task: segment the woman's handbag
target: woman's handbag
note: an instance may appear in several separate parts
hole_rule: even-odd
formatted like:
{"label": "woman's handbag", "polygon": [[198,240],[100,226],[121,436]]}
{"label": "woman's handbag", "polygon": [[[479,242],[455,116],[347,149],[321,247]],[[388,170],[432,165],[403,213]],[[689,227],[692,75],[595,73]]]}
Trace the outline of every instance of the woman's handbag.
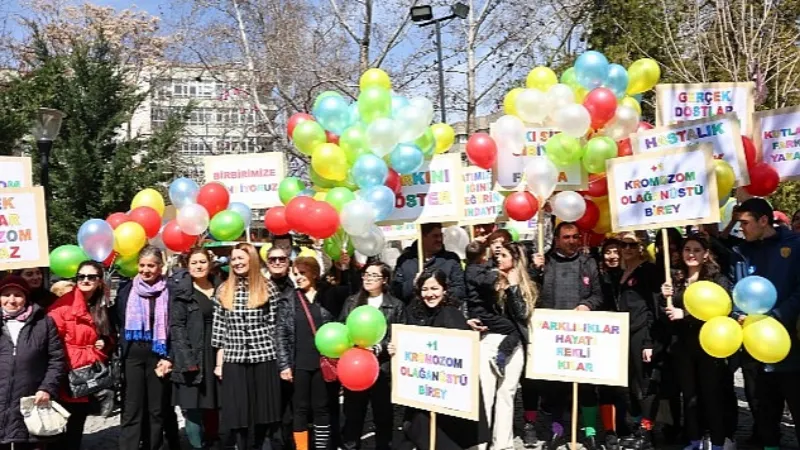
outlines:
{"label": "woman's handbag", "polygon": [[107,389],[113,389],[115,382],[115,378],[107,365],[99,361],[92,364],[72,370],[68,374],[68,390],[71,396],[75,398],[85,397]]}
{"label": "woman's handbag", "polygon": [[[320,368],[324,381],[329,382],[333,382],[338,380],[337,360],[329,358],[325,356],[320,356]],[[298,291],[297,296],[303,308],[313,335],[316,336],[316,327],[305,299]]]}
{"label": "woman's handbag", "polygon": [[53,436],[61,434],[66,431],[67,421],[70,415],[69,412],[56,402],[51,400],[47,406],[39,406],[34,404],[34,396],[24,397],[20,399],[20,411],[22,415],[29,434],[36,436]]}

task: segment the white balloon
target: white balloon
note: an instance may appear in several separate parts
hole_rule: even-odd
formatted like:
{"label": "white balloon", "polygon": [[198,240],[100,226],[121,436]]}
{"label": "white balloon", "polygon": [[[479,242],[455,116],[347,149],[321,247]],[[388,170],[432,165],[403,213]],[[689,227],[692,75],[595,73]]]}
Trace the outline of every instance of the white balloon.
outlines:
{"label": "white balloon", "polygon": [[414,107],[418,109],[422,114],[423,119],[427,126],[432,122],[434,115],[434,107],[431,101],[424,97],[415,97],[410,100],[409,104]]}
{"label": "white balloon", "polygon": [[367,132],[367,142],[369,147],[377,156],[382,157],[390,153],[399,142],[399,130],[397,125],[394,120],[386,118],[378,118],[368,125]]}
{"label": "white balloon", "polygon": [[395,124],[399,132],[399,142],[410,142],[415,140],[424,134],[431,121],[429,119],[426,123],[426,115],[427,113],[414,105],[409,105],[400,109],[394,118]]}
{"label": "white balloon", "polygon": [[191,204],[181,207],[178,211],[176,217],[177,224],[183,233],[193,236],[197,236],[203,233],[208,228],[209,222],[209,215],[206,209],[202,206],[198,204]]}
{"label": "white balloon", "polygon": [[615,117],[606,125],[601,134],[609,137],[616,141],[622,140],[628,138],[630,134],[636,132],[640,121],[640,117],[637,111],[632,107],[625,105],[618,105],[615,113]]}
{"label": "white balloon", "polygon": [[548,157],[544,156],[532,158],[525,167],[526,180],[529,190],[537,199],[541,204],[551,196],[555,189],[558,180],[559,170]]}
{"label": "white balloon", "polygon": [[524,89],[518,96],[515,104],[518,116],[524,121],[530,123],[541,123],[547,117],[550,112],[550,102],[546,93],[535,89]]}
{"label": "white balloon", "polygon": [[494,139],[498,147],[499,151],[507,154],[518,155],[522,154],[526,143],[526,131],[524,123],[517,117],[509,115],[501,116],[493,125],[492,134]]}
{"label": "white balloon", "polygon": [[360,236],[351,236],[353,245],[356,250],[366,256],[376,256],[382,253],[385,246],[385,238],[383,233],[380,228],[373,224],[366,235]]}
{"label": "white balloon", "polygon": [[465,230],[461,226],[453,225],[455,226],[450,226],[442,230],[444,236],[443,239],[445,249],[446,249],[455,253],[462,259],[466,259],[465,250],[467,245],[470,243],[469,236]]}
{"label": "white balloon", "polygon": [[546,95],[551,99],[551,106],[554,112],[555,112],[564,107],[575,103],[575,97],[574,93],[570,87],[564,84],[559,83],[551,87]]}
{"label": "white balloon", "polygon": [[579,219],[584,215],[586,208],[586,203],[581,195],[573,191],[562,191],[554,196],[550,202],[551,207],[554,214],[563,221],[569,222],[573,222]]}
{"label": "white balloon", "polygon": [[346,203],[340,214],[341,227],[352,237],[365,235],[369,232],[375,221],[373,208],[369,203],[364,200],[358,198]]}
{"label": "white balloon", "polygon": [[564,133],[575,138],[581,138],[589,131],[591,124],[591,117],[587,109],[582,104],[571,104],[560,108],[554,114],[553,120],[556,127]]}

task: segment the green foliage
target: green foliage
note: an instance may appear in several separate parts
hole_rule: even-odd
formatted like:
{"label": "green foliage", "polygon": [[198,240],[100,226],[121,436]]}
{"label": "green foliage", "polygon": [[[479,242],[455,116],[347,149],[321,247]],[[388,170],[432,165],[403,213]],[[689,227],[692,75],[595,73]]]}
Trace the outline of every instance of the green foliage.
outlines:
{"label": "green foliage", "polygon": [[780,184],[776,192],[768,198],[774,209],[785,212],[791,219],[791,215],[800,208],[800,182],[794,181],[783,181]]}

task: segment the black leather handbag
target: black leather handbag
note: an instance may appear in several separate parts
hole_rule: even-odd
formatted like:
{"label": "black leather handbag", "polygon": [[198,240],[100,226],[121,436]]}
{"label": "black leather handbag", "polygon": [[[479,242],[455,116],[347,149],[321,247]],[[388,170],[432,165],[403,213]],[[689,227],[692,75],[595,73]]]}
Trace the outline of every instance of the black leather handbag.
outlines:
{"label": "black leather handbag", "polygon": [[115,378],[107,365],[100,362],[96,362],[92,364],[72,370],[68,374],[68,389],[71,396],[75,398],[85,397],[96,393],[100,391],[113,388],[115,384]]}

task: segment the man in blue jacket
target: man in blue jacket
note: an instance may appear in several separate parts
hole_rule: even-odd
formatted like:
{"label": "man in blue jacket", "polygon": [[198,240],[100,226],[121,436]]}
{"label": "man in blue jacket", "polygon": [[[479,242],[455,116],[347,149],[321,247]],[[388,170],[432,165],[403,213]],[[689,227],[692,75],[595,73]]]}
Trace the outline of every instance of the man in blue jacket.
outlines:
{"label": "man in blue jacket", "polygon": [[784,408],[784,403],[788,404],[794,420],[800,419],[800,351],[797,333],[797,321],[800,316],[800,236],[786,228],[773,226],[773,209],[765,199],[753,198],[742,203],[738,209],[739,219],[745,239],[738,249],[746,260],[749,275],[759,275],[771,281],[778,292],[776,306],[767,314],[778,320],[787,330],[792,340],[790,353],[784,360],[776,364],[763,365],[757,376],[755,386],[758,407],[755,412],[765,450],[778,450],[780,440],[780,425]]}

